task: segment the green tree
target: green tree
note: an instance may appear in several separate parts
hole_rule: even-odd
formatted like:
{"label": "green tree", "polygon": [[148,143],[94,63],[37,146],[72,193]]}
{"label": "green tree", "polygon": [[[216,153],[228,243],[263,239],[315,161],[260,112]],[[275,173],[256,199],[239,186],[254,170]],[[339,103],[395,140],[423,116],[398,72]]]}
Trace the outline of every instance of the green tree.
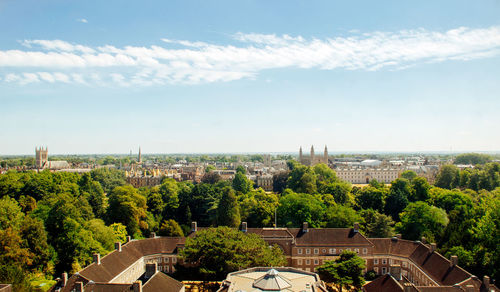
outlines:
{"label": "green tree", "polygon": [[139,194],[135,188],[129,185],[117,187],[113,190],[109,198],[108,219],[108,223],[121,223],[125,225],[127,229],[127,232],[135,237],[141,237],[141,229],[146,230],[148,227],[146,221],[147,216],[146,209],[146,198]]}
{"label": "green tree", "polygon": [[326,261],[323,265],[318,267],[317,271],[321,279],[331,285],[336,285],[341,292],[344,287],[350,290],[351,286],[358,290],[362,287],[365,281],[363,277],[363,271],[365,267],[365,261],[354,252],[350,251],[344,251],[336,261]]}
{"label": "green tree", "polygon": [[331,194],[333,197],[336,203],[341,204],[347,204],[351,203],[352,199],[350,195],[351,188],[351,184],[347,182],[335,182],[331,183],[323,184],[319,187],[319,192],[325,194]]}
{"label": "green tree", "polygon": [[246,193],[247,193],[252,190],[253,186],[253,182],[248,179],[245,174],[241,172],[237,172],[232,182],[232,186],[234,190],[239,192]]}
{"label": "green tree", "polygon": [[416,240],[424,236],[432,242],[436,239],[438,239],[442,231],[447,225],[449,221],[446,212],[442,209],[427,204],[427,203],[419,201],[419,202],[410,203],[400,215],[401,221],[396,224],[396,230],[401,233],[405,239]]}
{"label": "green tree", "polygon": [[493,158],[489,155],[485,154],[471,153],[462,153],[464,154],[459,154],[455,159],[454,163],[457,164],[470,164],[474,165],[479,164],[484,164],[492,159]]}
{"label": "green tree", "polygon": [[372,209],[377,211],[382,212],[384,208],[385,198],[387,194],[386,189],[382,188],[382,189],[371,186],[366,186],[361,189],[357,194],[355,200],[357,205],[362,209]]}
{"label": "green tree", "polygon": [[316,180],[316,175],[312,169],[308,167],[301,165],[296,165],[291,171],[288,180],[288,186],[296,192],[301,193],[307,193],[311,194],[315,193],[317,189]]}
{"label": "green tree", "polygon": [[321,201],[309,194],[299,194],[287,189],[283,194],[279,202],[280,203],[277,210],[278,224],[282,226],[295,227],[301,226],[303,222],[308,222],[312,228],[316,228],[320,227],[323,221],[324,213],[324,207]]}
{"label": "green tree", "polygon": [[353,209],[347,206],[342,205],[338,204],[333,206],[328,207],[325,214],[326,227],[335,228],[343,228],[352,227],[355,222],[359,222],[361,220],[361,216]]}
{"label": "green tree", "polygon": [[273,176],[273,191],[277,193],[282,193],[287,187],[287,182],[289,175],[289,171],[282,171],[274,175]]}
{"label": "green tree", "polygon": [[159,235],[163,236],[176,237],[183,237],[184,235],[182,229],[178,223],[174,220],[172,220],[174,219],[164,220],[160,227],[159,231]]}
{"label": "green tree", "polygon": [[418,176],[416,172],[411,170],[407,170],[402,173],[401,173],[400,177],[406,179],[410,181],[410,182]]}
{"label": "green tree", "polygon": [[229,187],[223,188],[223,193],[217,208],[217,224],[220,226],[238,227],[240,224],[240,212],[238,202],[233,190]]}
{"label": "green tree", "polygon": [[205,173],[201,180],[203,183],[214,184],[218,182],[222,179],[220,175],[218,173],[214,172]]}
{"label": "green tree", "polygon": [[209,173],[214,170],[216,170],[215,166],[211,165],[207,165],[209,166],[205,167],[205,173]]}
{"label": "green tree", "polygon": [[246,170],[244,166],[240,165],[236,168],[236,173],[240,173],[244,175],[246,174]]}
{"label": "green tree", "polygon": [[403,211],[403,209],[407,206],[408,202],[408,198],[412,193],[412,189],[410,183],[407,179],[399,178],[393,181],[388,195],[386,198],[384,209],[386,215],[390,215],[392,218],[399,219],[399,213]]}
{"label": "green tree", "polygon": [[435,186],[442,188],[448,189],[452,189],[459,185],[460,181],[459,171],[457,167],[453,165],[445,165],[441,167],[440,171],[436,177]]}
{"label": "green tree", "polygon": [[225,278],[228,273],[242,269],[253,267],[263,267],[281,266],[285,264],[286,260],[281,249],[276,246],[270,247],[259,235],[245,233],[229,227],[219,227],[198,231],[196,237],[190,237],[186,239],[185,248],[180,252],[184,262],[194,263],[194,267],[191,271],[187,272],[194,277],[198,276],[205,280],[221,280]]}
{"label": "green tree", "polygon": [[118,186],[122,186],[126,184],[125,175],[124,171],[117,170],[112,168],[98,168],[91,171],[90,174],[93,180],[99,182],[103,189],[105,193],[111,193],[114,188]]}
{"label": "green tree", "polygon": [[394,222],[391,217],[384,214],[381,214],[371,209],[366,210],[362,210],[360,213],[363,219],[363,224],[362,222],[361,228],[364,232],[365,236],[375,238],[385,238],[392,237],[394,233]]}
{"label": "green tree", "polygon": [[429,191],[431,187],[428,182],[426,178],[422,177],[416,177],[411,181],[411,185],[413,189],[409,197],[409,200],[413,202],[418,201],[426,201],[429,197]]}

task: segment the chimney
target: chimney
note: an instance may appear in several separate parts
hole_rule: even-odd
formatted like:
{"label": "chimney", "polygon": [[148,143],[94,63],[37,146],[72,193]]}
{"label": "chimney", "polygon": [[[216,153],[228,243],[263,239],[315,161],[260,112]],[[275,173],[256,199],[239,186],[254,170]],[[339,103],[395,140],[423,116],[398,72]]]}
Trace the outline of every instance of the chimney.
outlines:
{"label": "chimney", "polygon": [[487,290],[488,292],[490,288],[490,279],[489,277],[485,275],[483,278],[483,284],[484,286]]}
{"label": "chimney", "polygon": [[158,270],[158,265],[155,261],[155,263],[146,264],[145,278],[148,279],[152,277]]}
{"label": "chimney", "polygon": [[425,243],[426,245],[427,241],[425,237],[421,237],[421,241],[424,245]]}
{"label": "chimney", "polygon": [[126,239],[126,241],[127,243],[131,241],[131,236],[127,236]]}
{"label": "chimney", "polygon": [[431,243],[430,246],[431,248],[431,252],[436,252],[436,249],[437,247],[436,243]]}
{"label": "chimney", "polygon": [[242,222],[242,226],[241,229],[242,227],[242,232],[245,232],[246,234],[247,230],[247,222]]}
{"label": "chimney", "polygon": [[475,292],[475,289],[473,285],[466,285],[465,290],[467,292]]}
{"label": "chimney", "polygon": [[74,287],[76,292],[84,292],[83,283],[84,282],[78,281],[80,282],[75,282],[75,286]]}
{"label": "chimney", "polygon": [[402,235],[400,234],[396,234],[396,238],[399,239],[403,238],[402,237]]}
{"label": "chimney", "polygon": [[102,264],[101,263],[100,258],[100,254],[96,253],[94,254],[93,255],[93,262],[98,265]]}
{"label": "chimney", "polygon": [[193,232],[197,232],[197,222],[193,221],[191,224],[191,231]]}
{"label": "chimney", "polygon": [[454,267],[454,266],[458,265],[458,257],[456,255],[452,255],[450,258],[450,267]]}
{"label": "chimney", "polygon": [[65,271],[62,275],[62,287],[65,287],[67,284],[68,279],[68,275]]}
{"label": "chimney", "polygon": [[121,242],[115,242],[115,250],[117,250],[119,252],[123,251],[122,250]]}
{"label": "chimney", "polygon": [[156,233],[155,232],[151,232],[150,234],[150,238],[155,238],[156,237]]}
{"label": "chimney", "polygon": [[399,281],[402,280],[401,273],[401,266],[395,265],[391,265],[390,268],[390,273],[395,279]]}
{"label": "chimney", "polygon": [[307,233],[308,231],[308,222],[303,222],[302,228],[302,232]]}
{"label": "chimney", "polygon": [[404,286],[404,292],[412,292],[413,290],[413,285],[410,283],[405,283]]}
{"label": "chimney", "polygon": [[359,233],[359,224],[360,223],[356,222],[353,224],[353,231],[357,233],[358,231]]}
{"label": "chimney", "polygon": [[132,286],[132,288],[133,292],[142,292],[142,282],[140,281],[135,281]]}

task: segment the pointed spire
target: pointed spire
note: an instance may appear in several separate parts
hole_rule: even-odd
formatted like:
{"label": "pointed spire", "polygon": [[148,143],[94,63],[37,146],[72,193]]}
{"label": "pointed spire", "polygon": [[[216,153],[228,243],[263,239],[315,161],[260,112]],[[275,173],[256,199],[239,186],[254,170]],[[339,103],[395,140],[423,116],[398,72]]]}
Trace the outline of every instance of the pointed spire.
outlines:
{"label": "pointed spire", "polygon": [[314,155],[314,147],[312,144],[311,149],[310,153],[311,151],[311,157],[315,156]]}

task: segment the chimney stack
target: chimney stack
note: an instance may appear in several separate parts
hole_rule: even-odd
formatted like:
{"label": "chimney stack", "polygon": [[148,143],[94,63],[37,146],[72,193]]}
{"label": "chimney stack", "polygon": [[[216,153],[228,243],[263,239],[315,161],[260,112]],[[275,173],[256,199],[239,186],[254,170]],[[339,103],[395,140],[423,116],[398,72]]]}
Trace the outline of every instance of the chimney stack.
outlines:
{"label": "chimney stack", "polygon": [[242,226],[241,229],[242,227],[242,232],[245,232],[246,234],[247,230],[247,222],[242,222]]}
{"label": "chimney stack", "polygon": [[359,223],[357,222],[356,221],[353,225],[353,230],[355,233],[359,232]]}
{"label": "chimney stack", "polygon": [[131,236],[127,236],[126,239],[126,241],[127,243],[131,241]]}
{"label": "chimney stack", "polygon": [[390,273],[395,279],[399,281],[402,280],[401,271],[401,266],[395,265],[391,265],[390,268]]}
{"label": "chimney stack", "polygon": [[145,278],[148,279],[152,277],[153,275],[157,273],[158,269],[158,265],[155,261],[155,263],[146,264]]}
{"label": "chimney stack", "polygon": [[193,232],[197,232],[197,222],[193,221],[191,224],[191,231]]}
{"label": "chimney stack", "polygon": [[65,287],[67,284],[68,279],[68,275],[65,271],[62,275],[62,287]]}
{"label": "chimney stack", "polygon": [[490,288],[490,279],[489,277],[485,275],[483,278],[483,284],[484,286],[487,290],[488,292]]}
{"label": "chimney stack", "polygon": [[454,266],[458,265],[458,257],[456,255],[452,255],[450,258],[450,267],[454,267]]}
{"label": "chimney stack", "polygon": [[156,237],[156,233],[155,232],[151,232],[150,234],[150,238],[155,238]]}
{"label": "chimney stack", "polygon": [[75,291],[78,292],[84,292],[83,283],[84,282],[78,281],[80,282],[75,282]]}
{"label": "chimney stack", "polygon": [[430,246],[431,248],[431,252],[436,252],[436,249],[437,247],[436,243],[431,243]]}
{"label": "chimney stack", "polygon": [[100,258],[100,254],[96,253],[94,254],[93,255],[93,262],[98,265],[102,264],[101,263]]}
{"label": "chimney stack", "polygon": [[425,237],[422,237],[421,240],[422,243],[425,244],[427,243],[427,241]]}
{"label": "chimney stack", "polygon": [[119,252],[123,251],[122,250],[121,242],[115,242],[115,250],[117,250]]}
{"label": "chimney stack", "polygon": [[142,283],[139,279],[139,281],[135,281],[132,286],[132,288],[133,292],[142,292]]}
{"label": "chimney stack", "polygon": [[308,222],[303,222],[302,228],[302,232],[307,233],[308,231]]}

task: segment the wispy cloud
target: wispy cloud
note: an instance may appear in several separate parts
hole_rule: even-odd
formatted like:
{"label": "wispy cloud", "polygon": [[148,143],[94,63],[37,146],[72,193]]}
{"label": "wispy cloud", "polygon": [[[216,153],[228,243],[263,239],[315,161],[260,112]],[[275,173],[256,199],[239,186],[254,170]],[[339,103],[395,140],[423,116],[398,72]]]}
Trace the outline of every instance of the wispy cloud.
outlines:
{"label": "wispy cloud", "polygon": [[321,39],[286,35],[236,33],[232,40],[240,45],[214,44],[198,41],[162,39],[166,46],[134,46],[116,47],[111,45],[93,46],[72,43],[61,40],[25,40],[20,43],[27,49],[21,50],[0,50],[0,71],[3,75],[3,82],[16,82],[22,84],[45,82],[57,82],[81,84],[114,84],[120,86],[128,86],[135,85],[146,86],[168,84],[194,84],[216,82],[225,82],[246,78],[253,78],[265,69],[294,68],[331,70],[362,70],[367,71],[388,70],[402,70],[419,64],[493,57],[500,54],[500,25],[487,28],[477,29],[462,27],[443,32],[429,31],[424,29],[389,32],[354,33],[348,37],[337,37]]}
{"label": "wispy cloud", "polygon": [[84,18],[78,18],[80,19],[76,19],[76,21],[83,23],[88,23],[88,20]]}

